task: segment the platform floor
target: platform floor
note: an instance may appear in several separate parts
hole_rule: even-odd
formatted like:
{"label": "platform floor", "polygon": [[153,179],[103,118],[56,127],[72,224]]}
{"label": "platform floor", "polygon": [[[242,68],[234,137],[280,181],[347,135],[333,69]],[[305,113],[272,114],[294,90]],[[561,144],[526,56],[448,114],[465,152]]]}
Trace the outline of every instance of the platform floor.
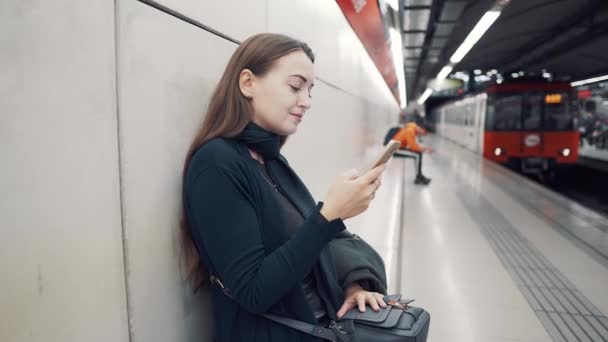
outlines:
{"label": "platform floor", "polygon": [[599,149],[593,146],[586,145],[579,147],[579,155],[588,158],[605,161],[608,162],[608,149]]}
{"label": "platform floor", "polygon": [[[383,185],[402,186],[403,214],[400,231],[385,237],[385,246],[392,246],[389,259],[393,287],[432,313],[429,342],[472,341],[608,341],[608,219],[499,166],[492,163],[440,137],[425,137],[425,144],[434,147],[436,153],[424,156],[423,171],[433,182],[428,186],[414,186],[414,165],[411,159],[392,160],[391,170],[402,167],[406,170],[403,182],[383,179]],[[394,198],[386,203],[394,208]],[[392,171],[388,176],[402,174]],[[399,241],[392,245],[391,239]]]}
{"label": "platform floor", "polygon": [[590,168],[606,172],[608,172],[608,149],[599,149],[593,146],[585,145],[579,148],[579,157],[577,163],[580,165]]}

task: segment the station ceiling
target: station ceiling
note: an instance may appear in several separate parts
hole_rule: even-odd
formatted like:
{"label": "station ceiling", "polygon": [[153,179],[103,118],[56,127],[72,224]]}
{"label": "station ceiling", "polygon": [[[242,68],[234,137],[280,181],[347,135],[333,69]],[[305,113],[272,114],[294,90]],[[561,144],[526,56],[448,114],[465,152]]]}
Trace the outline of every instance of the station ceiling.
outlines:
{"label": "station ceiling", "polygon": [[[543,69],[553,74],[555,79],[574,80],[608,74],[608,0],[502,0],[507,3],[501,15],[461,62],[455,66],[454,71],[470,71],[476,69],[484,71],[496,69],[503,75],[521,71],[540,74]],[[495,5],[496,0],[401,0],[399,14],[401,18],[404,49],[404,69],[409,99],[415,99],[425,90],[428,80],[433,79],[484,14]]]}

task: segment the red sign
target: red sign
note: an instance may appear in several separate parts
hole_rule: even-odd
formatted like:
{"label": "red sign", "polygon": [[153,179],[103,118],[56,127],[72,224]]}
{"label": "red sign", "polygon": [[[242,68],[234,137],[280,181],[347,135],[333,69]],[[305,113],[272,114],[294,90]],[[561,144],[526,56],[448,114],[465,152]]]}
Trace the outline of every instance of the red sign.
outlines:
{"label": "red sign", "polygon": [[580,99],[587,99],[591,97],[592,95],[592,91],[588,89],[586,90],[579,90],[577,94],[577,98]]}
{"label": "red sign", "polygon": [[391,52],[390,43],[390,38],[387,34],[377,0],[336,0],[354,31],[360,40],[385,81],[396,100],[399,102],[398,83]]}

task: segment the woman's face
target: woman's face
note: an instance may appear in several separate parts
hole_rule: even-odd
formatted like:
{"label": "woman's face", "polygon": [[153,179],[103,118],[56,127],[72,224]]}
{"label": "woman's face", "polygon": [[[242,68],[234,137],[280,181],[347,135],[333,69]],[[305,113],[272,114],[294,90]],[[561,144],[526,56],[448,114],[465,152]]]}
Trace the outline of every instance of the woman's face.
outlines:
{"label": "woman's face", "polygon": [[254,111],[254,122],[265,129],[279,135],[289,135],[295,133],[306,112],[311,106],[311,90],[314,85],[314,70],[313,63],[303,51],[299,50],[284,56],[275,61],[271,69],[262,77],[255,76],[248,69],[241,71],[240,86],[244,95],[250,98]]}

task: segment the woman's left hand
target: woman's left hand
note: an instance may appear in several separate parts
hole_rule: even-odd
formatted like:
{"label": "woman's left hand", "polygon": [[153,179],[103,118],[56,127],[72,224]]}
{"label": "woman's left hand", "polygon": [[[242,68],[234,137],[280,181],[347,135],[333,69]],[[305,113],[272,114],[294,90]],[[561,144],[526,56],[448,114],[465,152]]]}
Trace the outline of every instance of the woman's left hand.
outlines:
{"label": "woman's left hand", "polygon": [[345,295],[345,301],[344,303],[337,313],[337,317],[340,318],[348,311],[358,306],[359,312],[365,312],[365,308],[366,304],[370,305],[374,311],[379,311],[381,307],[386,307],[386,304],[383,299],[385,297],[381,294],[376,292],[369,292],[363,289],[359,284],[354,283],[347,288]]}

